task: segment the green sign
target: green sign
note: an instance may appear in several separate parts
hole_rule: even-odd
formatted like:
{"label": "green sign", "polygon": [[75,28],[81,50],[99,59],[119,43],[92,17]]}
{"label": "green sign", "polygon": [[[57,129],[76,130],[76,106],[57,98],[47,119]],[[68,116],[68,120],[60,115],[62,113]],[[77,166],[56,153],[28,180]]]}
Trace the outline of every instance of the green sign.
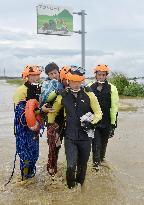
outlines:
{"label": "green sign", "polygon": [[73,13],[71,9],[57,6],[47,5],[42,4],[42,5],[37,6],[37,32],[38,34],[57,35],[71,35],[73,31]]}

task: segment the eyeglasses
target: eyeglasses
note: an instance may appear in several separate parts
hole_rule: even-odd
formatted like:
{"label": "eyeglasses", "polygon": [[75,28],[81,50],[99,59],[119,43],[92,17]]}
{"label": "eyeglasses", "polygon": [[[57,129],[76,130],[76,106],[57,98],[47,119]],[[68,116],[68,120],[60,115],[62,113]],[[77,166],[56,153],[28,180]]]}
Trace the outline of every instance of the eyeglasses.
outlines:
{"label": "eyeglasses", "polygon": [[85,69],[81,67],[79,67],[72,65],[70,68],[70,72],[75,74],[84,75],[85,73]]}

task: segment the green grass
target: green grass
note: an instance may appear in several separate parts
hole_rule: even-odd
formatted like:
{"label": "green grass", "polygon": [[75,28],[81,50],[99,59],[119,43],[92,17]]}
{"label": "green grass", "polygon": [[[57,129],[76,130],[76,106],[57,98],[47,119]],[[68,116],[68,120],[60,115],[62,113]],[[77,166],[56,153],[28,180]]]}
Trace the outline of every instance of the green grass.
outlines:
{"label": "green grass", "polygon": [[118,97],[121,99],[144,99],[144,97],[138,97],[134,96],[136,97],[131,96],[127,96],[121,95]]}
{"label": "green grass", "polygon": [[[24,84],[24,81],[21,79],[7,79],[6,82],[12,85],[20,85]],[[43,81],[41,78],[40,83]]]}
{"label": "green grass", "polygon": [[136,112],[138,109],[138,107],[130,106],[120,106],[119,109],[120,112]]}
{"label": "green grass", "polygon": [[21,79],[9,79],[8,78],[7,83],[14,85],[14,84],[18,85],[22,85],[23,84],[23,80]]}

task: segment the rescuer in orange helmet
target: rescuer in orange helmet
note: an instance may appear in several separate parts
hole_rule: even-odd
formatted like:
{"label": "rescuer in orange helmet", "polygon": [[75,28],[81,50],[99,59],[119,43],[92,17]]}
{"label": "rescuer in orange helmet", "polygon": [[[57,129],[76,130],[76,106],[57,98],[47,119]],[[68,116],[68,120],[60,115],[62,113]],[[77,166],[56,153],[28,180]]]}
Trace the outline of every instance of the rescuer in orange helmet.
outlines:
{"label": "rescuer in orange helmet", "polygon": [[[67,183],[68,188],[70,189],[74,187],[78,184],[83,185],[85,178],[87,168],[87,164],[89,157],[91,149],[91,137],[88,137],[87,130],[93,128],[98,121],[102,119],[102,114],[97,98],[93,93],[86,89],[81,87],[82,82],[85,80],[85,71],[83,68],[75,66],[69,66],[68,71],[66,74],[66,78],[68,81],[69,86],[58,95],[53,105],[54,113],[48,113],[48,123],[54,123],[56,117],[62,107],[64,108],[65,118],[65,132],[64,139],[65,151],[67,163],[66,177]],[[87,123],[87,126],[84,128],[81,124],[81,117],[89,112],[92,112],[92,118],[90,123]]]}
{"label": "rescuer in orange helmet", "polygon": [[119,98],[118,95],[117,87],[108,82],[107,77],[111,68],[107,65],[103,64],[99,64],[94,68],[95,82],[90,84],[89,85],[89,86],[92,91],[97,97],[103,113],[102,119],[98,124],[95,130],[95,136],[92,141],[92,149],[93,163],[93,167],[97,172],[99,169],[99,165],[104,161],[106,152],[107,142],[108,144],[108,139],[114,135],[114,130],[117,126],[118,105]]}

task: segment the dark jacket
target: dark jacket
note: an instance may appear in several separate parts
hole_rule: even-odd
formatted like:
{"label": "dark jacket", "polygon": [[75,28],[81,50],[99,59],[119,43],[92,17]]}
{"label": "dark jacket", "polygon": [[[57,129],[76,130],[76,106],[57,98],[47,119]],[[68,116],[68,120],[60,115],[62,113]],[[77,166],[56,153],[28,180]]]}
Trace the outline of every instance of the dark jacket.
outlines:
{"label": "dark jacket", "polygon": [[90,87],[93,92],[98,99],[101,109],[103,114],[102,119],[99,123],[100,126],[103,127],[107,127],[111,124],[116,124],[118,109],[118,102],[119,100],[117,88],[113,85],[109,83],[106,81],[103,85],[103,87],[101,91],[97,90],[98,84],[97,82],[94,83],[90,85]]}
{"label": "dark jacket", "polygon": [[94,115],[93,120],[93,124],[97,123],[102,117],[102,115],[100,107],[97,99],[95,95],[91,92],[87,92],[83,89],[82,89],[77,93],[77,97],[74,96],[70,89],[66,89],[68,90],[63,91],[57,98],[53,106],[53,108],[57,111],[54,113],[49,113],[48,116],[48,121],[49,123],[53,123],[57,114],[61,108],[62,107],[64,107],[65,112],[66,126],[65,132],[66,136],[67,137],[74,140],[87,140],[88,138],[87,133],[82,129],[80,121],[80,118],[88,112],[92,112]]}

